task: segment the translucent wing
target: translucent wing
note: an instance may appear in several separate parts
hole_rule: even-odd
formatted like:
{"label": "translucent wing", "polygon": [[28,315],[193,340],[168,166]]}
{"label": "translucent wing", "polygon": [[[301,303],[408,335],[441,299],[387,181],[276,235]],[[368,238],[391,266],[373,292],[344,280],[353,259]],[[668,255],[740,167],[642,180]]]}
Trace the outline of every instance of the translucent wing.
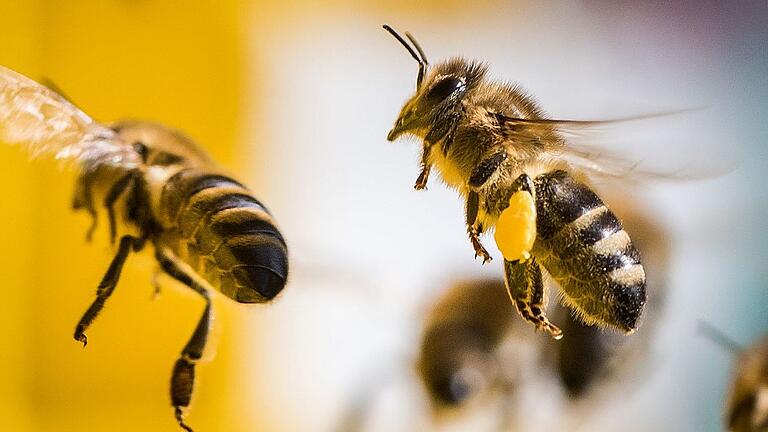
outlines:
{"label": "translucent wing", "polygon": [[97,123],[57,93],[7,68],[0,66],[0,142],[25,147],[33,157],[51,156],[61,160],[82,163],[87,167],[106,164],[129,168],[141,162],[139,155],[110,129]]}
{"label": "translucent wing", "polygon": [[[729,173],[737,167],[737,157],[725,143],[727,138],[715,130],[721,122],[704,119],[701,111],[695,117],[692,111],[672,112],[606,120],[590,121],[551,119],[532,119],[504,117],[503,124],[513,133],[512,140],[521,138],[529,140],[544,137],[555,143],[550,150],[573,166],[591,177],[599,179],[618,179],[634,181],[661,180],[692,180],[712,178]],[[705,125],[715,126],[710,131]]]}

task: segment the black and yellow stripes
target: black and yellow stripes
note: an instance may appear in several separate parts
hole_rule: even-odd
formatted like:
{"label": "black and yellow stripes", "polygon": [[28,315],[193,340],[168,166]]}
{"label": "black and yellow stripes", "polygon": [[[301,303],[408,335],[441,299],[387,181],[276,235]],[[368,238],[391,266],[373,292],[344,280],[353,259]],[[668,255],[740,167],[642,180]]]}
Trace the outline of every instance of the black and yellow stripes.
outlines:
{"label": "black and yellow stripes", "polygon": [[641,264],[640,254],[617,218],[587,186],[578,182],[563,170],[541,175],[534,180],[537,194],[537,225],[538,237],[533,253],[562,288],[566,296],[566,302],[574,307],[587,322],[613,326],[628,331],[636,328],[646,299],[644,270]]}
{"label": "black and yellow stripes", "polygon": [[187,205],[192,197],[199,192],[207,189],[219,187],[231,187],[246,190],[241,184],[227,177],[195,169],[184,169],[172,176],[163,187],[160,205],[161,214],[160,215],[161,221],[171,225],[177,225],[180,211]]}
{"label": "black and yellow stripes", "polygon": [[185,169],[172,176],[163,188],[159,208],[160,217],[166,229],[166,240],[177,255],[209,282],[227,296],[241,302],[250,303],[268,301],[278,294],[284,286],[288,269],[286,244],[265,206],[251,195],[242,185],[228,177],[195,169]]}

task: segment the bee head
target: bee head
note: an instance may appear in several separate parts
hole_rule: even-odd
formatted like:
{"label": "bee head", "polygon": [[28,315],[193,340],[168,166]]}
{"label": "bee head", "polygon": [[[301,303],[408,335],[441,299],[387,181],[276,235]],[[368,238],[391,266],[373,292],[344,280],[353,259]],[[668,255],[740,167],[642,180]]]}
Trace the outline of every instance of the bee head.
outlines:
{"label": "bee head", "polygon": [[419,65],[416,86],[416,92],[403,106],[393,128],[389,133],[387,139],[391,142],[406,132],[422,137],[442,117],[451,114],[460,104],[462,100],[483,78],[487,69],[484,65],[461,58],[452,59],[430,68],[424,53],[414,38],[407,32],[406,36],[413,46],[409,45],[402,37],[389,26],[384,25],[384,29],[390,33],[404,46]]}

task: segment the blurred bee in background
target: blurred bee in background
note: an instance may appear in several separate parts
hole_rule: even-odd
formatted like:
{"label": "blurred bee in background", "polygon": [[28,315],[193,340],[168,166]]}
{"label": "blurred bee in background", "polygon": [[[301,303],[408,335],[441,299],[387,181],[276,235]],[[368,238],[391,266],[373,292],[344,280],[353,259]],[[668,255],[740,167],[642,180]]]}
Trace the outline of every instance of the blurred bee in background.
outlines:
{"label": "blurred bee in background", "polygon": [[417,373],[429,395],[433,405],[437,409],[460,406],[473,396],[505,385],[501,375],[502,366],[497,362],[496,350],[513,324],[511,316],[508,312],[502,281],[494,279],[461,281],[448,289],[438,300],[427,314],[416,363]]}
{"label": "blurred bee in background", "polygon": [[388,424],[375,423],[377,410],[384,406],[386,392],[392,394],[405,387],[409,393],[399,395],[401,403],[408,406],[421,405],[419,421],[410,420],[418,425],[408,430],[526,430],[534,429],[571,430],[594,418],[600,424],[601,413],[609,411],[646,382],[642,377],[655,372],[651,349],[666,298],[669,255],[666,230],[633,201],[620,198],[619,191],[608,188],[605,193],[615,199],[615,207],[625,215],[626,227],[633,229],[638,250],[648,254],[649,291],[652,295],[645,312],[649,320],[642,334],[632,338],[584,324],[565,308],[553,303],[547,311],[561,322],[568,337],[555,343],[549,338],[533,333],[509,312],[504,280],[500,278],[454,278],[433,297],[426,299],[415,318],[412,332],[421,335],[408,354],[374,364],[360,384],[360,389],[352,394],[338,428],[338,432],[356,432],[393,428]]}
{"label": "blurred bee in background", "polygon": [[[591,391],[597,387],[607,387],[621,371],[637,370],[643,367],[642,359],[654,332],[650,331],[642,338],[624,338],[614,333],[607,333],[596,327],[584,325],[564,308],[550,308],[563,322],[563,329],[570,335],[554,346],[516,330],[512,317],[507,312],[502,280],[484,279],[459,281],[441,295],[427,315],[417,361],[418,374],[431,397],[432,405],[439,410],[464,406],[470,399],[495,392],[508,395],[515,391],[515,377],[523,374],[509,370],[523,366],[518,348],[527,341],[541,344],[544,352],[553,351],[553,360],[548,367],[557,378],[560,386],[566,396],[574,402],[590,396]],[[666,241],[667,231],[648,216],[632,201],[616,197],[615,205],[626,215],[626,225],[633,229],[639,250],[648,253],[649,280],[654,300],[648,304],[648,315],[657,318],[662,312],[667,283],[669,247]],[[516,347],[512,353],[503,353],[503,345],[512,339]],[[618,191],[609,190],[607,195],[613,195]],[[501,415],[510,416],[511,411]]]}
{"label": "blurred bee in background", "polygon": [[764,337],[742,353],[733,374],[731,386],[726,406],[726,422],[729,432],[768,431],[768,337]]}
{"label": "blurred bee in background", "polygon": [[727,430],[731,432],[749,432],[768,431],[768,336],[763,337],[752,345],[745,349],[715,327],[705,322],[699,322],[699,330],[703,335],[735,355],[738,354],[737,363],[732,373],[730,387],[725,406],[724,420]]}
{"label": "blurred bee in background", "polygon": [[[612,383],[636,370],[637,363],[617,365],[632,356],[645,357],[645,351],[639,346],[630,347],[622,342],[627,338],[611,338],[594,327],[586,326],[561,308],[552,311],[562,320],[570,335],[562,343],[554,344],[525,331],[504,308],[504,280],[465,280],[454,285],[441,297],[428,317],[421,339],[416,365],[417,374],[428,395],[431,409],[429,414],[437,431],[461,425],[460,429],[478,428],[481,423],[484,430],[529,430],[534,424],[545,429],[578,423],[580,415],[570,415],[566,407],[599,410],[602,404],[598,398],[606,394],[592,390],[607,390]],[[546,419],[529,410],[532,402],[546,408]],[[632,386],[623,380],[622,392],[626,395],[632,391]],[[540,398],[543,392],[549,397]]]}
{"label": "blurred bee in background", "polygon": [[422,139],[421,171],[414,186],[418,190],[425,188],[432,166],[436,166],[444,182],[465,197],[466,228],[476,255],[486,262],[492,259],[480,240],[481,234],[493,228],[496,242],[503,256],[506,287],[510,298],[523,318],[556,339],[562,337],[562,330],[550,322],[545,312],[547,298],[542,271],[542,265],[562,289],[564,301],[585,323],[615,328],[629,333],[637,328],[646,300],[646,276],[638,251],[617,217],[587,185],[587,175],[619,177],[632,171],[632,166],[567,142],[563,136],[570,130],[612,122],[575,121],[547,119],[533,99],[517,86],[488,81],[486,65],[461,58],[454,58],[431,67],[415,39],[406,33],[413,48],[389,26],[384,26],[408,51],[419,64],[415,93],[405,104],[387,138],[391,142],[406,134]]}
{"label": "blurred bee in background", "polygon": [[214,288],[239,303],[261,303],[270,301],[284,288],[288,272],[287,248],[271,214],[242,184],[224,174],[200,147],[179,132],[158,124],[138,121],[126,121],[105,125],[97,123],[57,93],[15,72],[0,66],[0,142],[23,145],[34,156],[47,155],[75,163],[79,171],[73,205],[74,209],[87,211],[94,219],[86,237],[91,238],[100,210],[106,211],[112,243],[117,245],[117,251],[97,290],[97,297],[76,325],[74,338],[85,346],[87,342],[86,330],[100,312],[117,285],[123,265],[131,251],[138,252],[149,242],[154,246],[155,258],[163,271],[201,296],[205,301],[204,311],[192,335],[174,366],[171,381],[171,398],[178,424],[186,430],[192,431],[184,422],[184,410],[190,403],[194,383],[195,365],[202,357],[208,336],[212,313],[209,289]]}

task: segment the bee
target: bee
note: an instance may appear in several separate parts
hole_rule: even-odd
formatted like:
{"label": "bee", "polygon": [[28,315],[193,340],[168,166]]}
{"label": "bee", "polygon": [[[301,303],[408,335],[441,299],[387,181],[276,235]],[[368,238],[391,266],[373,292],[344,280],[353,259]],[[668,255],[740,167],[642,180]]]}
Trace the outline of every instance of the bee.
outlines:
{"label": "bee", "polygon": [[726,405],[726,423],[729,431],[734,432],[761,431],[768,431],[768,338],[764,338],[742,353],[733,375],[731,387]]}
{"label": "bee", "polygon": [[[519,373],[508,368],[526,368],[520,356],[515,357],[503,352],[503,345],[512,340],[517,348],[528,342],[542,350],[554,350],[555,357],[549,367],[556,375],[569,398],[575,401],[587,397],[592,386],[606,385],[607,378],[619,372],[611,369],[610,363],[620,357],[639,356],[643,351],[642,347],[628,347],[623,344],[626,338],[616,339],[594,327],[584,325],[569,314],[555,311],[564,321],[564,329],[568,330],[569,337],[552,347],[546,341],[532,338],[529,333],[522,333],[504,307],[504,281],[500,279],[465,280],[455,284],[440,298],[427,316],[416,363],[417,372],[435,409],[464,407],[474,397],[494,391],[504,394],[512,393],[516,383],[510,378]],[[542,367],[538,361],[535,367]]]}
{"label": "bee", "polygon": [[546,296],[542,266],[561,287],[565,303],[586,323],[610,327],[629,333],[637,328],[646,300],[646,279],[639,253],[617,217],[585,182],[587,173],[615,175],[613,171],[596,165],[591,153],[568,145],[561,130],[569,127],[578,128],[602,123],[547,119],[538,104],[518,86],[488,80],[487,65],[459,57],[431,66],[413,36],[405,33],[413,48],[392,27],[385,27],[419,64],[415,93],[405,104],[387,138],[391,142],[406,134],[421,139],[421,170],[414,185],[417,190],[425,189],[432,166],[436,167],[443,181],[464,198],[467,233],[476,255],[487,262],[492,259],[480,241],[480,234],[494,229],[495,240],[504,258],[504,272],[507,291],[519,314],[527,321],[557,339],[562,337],[562,330],[550,322],[545,313]]}
{"label": "bee", "polygon": [[746,349],[716,327],[704,321],[700,321],[698,327],[700,333],[738,358],[737,363],[731,375],[731,383],[725,405],[724,420],[727,430],[731,432],[737,432],[768,431],[768,336],[764,336]]}
{"label": "bee", "polygon": [[455,284],[439,299],[426,318],[426,323],[420,343],[416,369],[435,407],[444,408],[460,406],[476,395],[497,386],[502,380],[499,373],[500,369],[495,352],[513,324],[504,305],[503,281],[494,279],[465,281]]}
{"label": "bee", "polygon": [[97,289],[96,298],[76,325],[73,339],[87,345],[86,331],[101,311],[115,289],[125,262],[130,253],[142,250],[148,243],[153,246],[155,258],[163,271],[201,296],[205,302],[204,311],[193,333],[173,367],[170,392],[176,420],[183,429],[192,431],[184,421],[184,413],[190,402],[194,384],[195,365],[202,357],[207,340],[212,317],[211,288],[240,303],[264,303],[273,299],[284,289],[288,272],[288,263],[286,243],[270,212],[244,185],[223,173],[202,149],[182,133],[159,124],[140,121],[124,121],[106,125],[97,123],[59,94],[7,68],[0,66],[0,142],[22,145],[34,156],[48,155],[69,162],[79,169],[73,203],[73,209],[87,212],[93,219],[86,238],[91,239],[101,211],[106,213],[111,241],[117,250]]}

